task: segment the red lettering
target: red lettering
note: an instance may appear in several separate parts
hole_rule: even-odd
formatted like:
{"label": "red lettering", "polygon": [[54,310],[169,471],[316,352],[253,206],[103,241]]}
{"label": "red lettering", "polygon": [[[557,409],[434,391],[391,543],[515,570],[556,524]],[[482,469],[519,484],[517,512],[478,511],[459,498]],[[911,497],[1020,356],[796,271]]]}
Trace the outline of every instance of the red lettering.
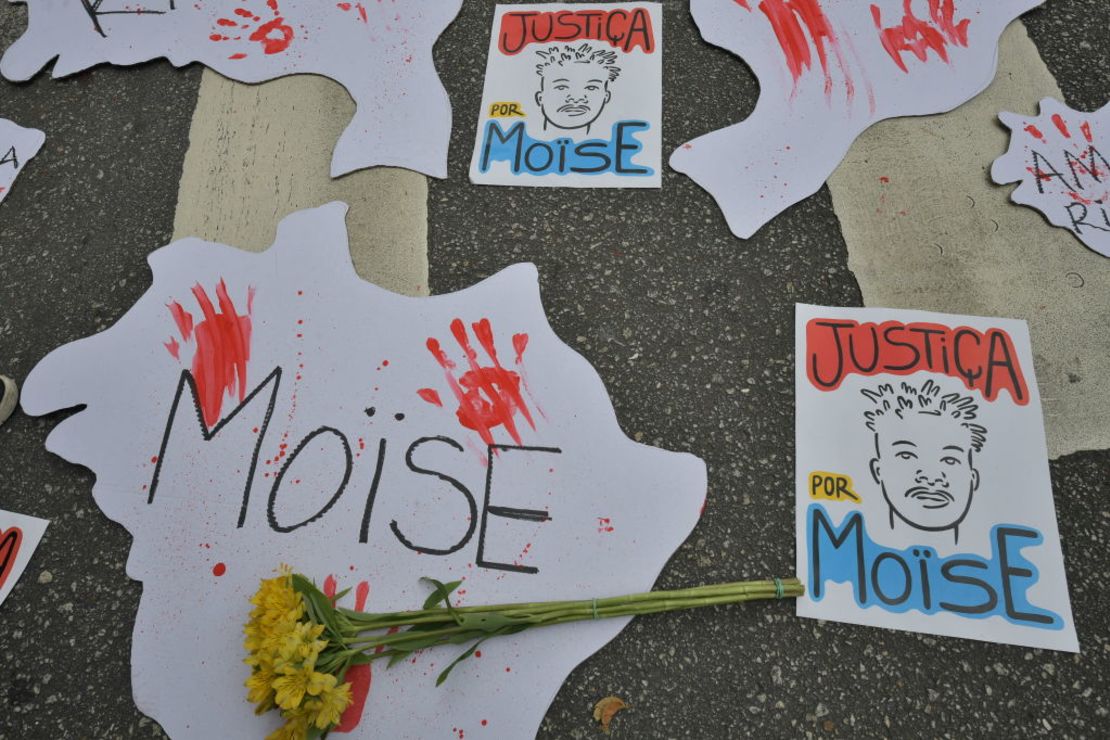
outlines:
{"label": "red lettering", "polygon": [[604,42],[627,53],[638,47],[648,54],[655,52],[654,33],[650,13],[645,7],[628,11],[621,9],[606,11],[595,10],[538,12],[530,11],[509,12],[503,15],[498,36],[498,47],[501,53],[509,56],[517,54],[530,44],[557,42],[569,43],[582,40]]}
{"label": "red lettering", "polygon": [[1029,402],[1029,392],[1012,339],[1005,331],[995,328],[983,332],[967,327],[954,328],[937,324],[888,321],[880,324],[828,319],[813,319],[806,326],[806,371],[810,383],[819,390],[828,391],[836,390],[848,375],[874,376],[880,374],[908,375],[919,372],[931,372],[960,379],[968,389],[978,389],[988,401],[994,401],[1004,389],[1017,405],[1024,406]]}

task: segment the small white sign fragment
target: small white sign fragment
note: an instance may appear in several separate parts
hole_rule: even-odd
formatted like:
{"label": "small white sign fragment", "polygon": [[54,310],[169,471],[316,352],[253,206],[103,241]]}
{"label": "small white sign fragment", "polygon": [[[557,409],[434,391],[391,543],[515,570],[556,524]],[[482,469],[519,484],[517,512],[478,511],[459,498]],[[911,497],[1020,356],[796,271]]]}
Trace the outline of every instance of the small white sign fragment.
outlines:
{"label": "small white sign fragment", "polygon": [[1005,112],[998,117],[1012,131],[1009,150],[994,162],[991,174],[997,184],[1020,183],[1011,196],[1013,202],[1040,210],[1052,224],[1069,230],[1088,247],[1104,256],[1110,257],[1110,103],[1094,113],[1078,112],[1051,98],[1041,100],[1039,116],[1026,116]]}
{"label": "small white sign fragment", "polygon": [[23,573],[42,538],[49,522],[45,520],[0,509],[0,605],[2,605]]}
{"label": "small white sign fragment", "polygon": [[37,154],[45,142],[46,136],[42,131],[22,127],[9,120],[0,118],[0,203],[4,200],[10,191],[15,180],[28,161]]}

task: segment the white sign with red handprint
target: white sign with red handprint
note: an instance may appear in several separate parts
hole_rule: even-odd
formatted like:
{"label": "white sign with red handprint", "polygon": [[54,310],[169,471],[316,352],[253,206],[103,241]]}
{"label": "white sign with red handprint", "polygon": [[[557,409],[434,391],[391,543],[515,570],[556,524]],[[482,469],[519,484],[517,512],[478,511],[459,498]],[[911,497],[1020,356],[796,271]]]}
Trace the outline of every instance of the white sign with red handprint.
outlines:
{"label": "white sign with red handprint", "polygon": [[[258,582],[285,561],[332,591],[351,587],[354,607],[386,612],[419,606],[426,595],[420,576],[464,581],[457,593],[463,604],[601,597],[649,590],[664,564],[697,523],[706,496],[706,469],[699,459],[634,443],[622,433],[602,382],[587,361],[559,340],[546,321],[533,265],[516,265],[458,294],[409,299],[359,280],[349,260],[342,203],[286,217],[270,250],[259,255],[189,238],[152,253],[153,287],[109,330],[55,350],[33,370],[24,388],[23,409],[37,415],[85,404],[49,435],[49,450],[95,471],[97,505],[135,537],[127,573],[144,584],[133,640],[133,689],[137,705],[176,737],[260,737],[273,727],[274,717],[256,717],[245,697],[241,627]],[[420,653],[414,660],[354,677],[357,701],[342,725],[358,737],[531,737],[568,672],[620,632],[626,619],[534,630],[488,643],[437,689],[436,676],[458,653],[448,648]]]}
{"label": "white sign with red handprint", "polygon": [[1110,103],[1094,113],[1077,112],[1050,97],[1040,102],[1040,113],[1037,117],[1002,112],[999,119],[1012,131],[1009,151],[993,163],[992,178],[998,184],[1020,183],[1011,196],[1013,202],[1040,210],[1052,224],[1069,230],[1087,246],[1103,256],[1110,257],[1110,136]]}
{"label": "white sign with red handprint", "polygon": [[0,74],[12,81],[28,80],[54,59],[53,77],[63,77],[102,63],[130,65],[162,57],[179,66],[197,61],[236,81],[256,83],[291,74],[321,74],[344,85],[357,105],[355,116],[336,144],[331,169],[333,177],[376,165],[400,166],[437,177],[444,177],[451,124],[451,104],[433,66],[432,45],[461,9],[461,0],[405,0],[349,2],[317,2],[313,0],[145,0],[29,0],[29,28],[0,59]]}
{"label": "white sign with red handprint", "polygon": [[45,141],[45,133],[35,129],[22,127],[9,120],[0,118],[0,203],[6,198],[16,178],[28,161],[38,153]]}
{"label": "white sign with red handprint", "polygon": [[892,117],[933,114],[953,109],[984,90],[995,76],[999,37],[1012,20],[1045,0],[691,0],[692,13],[705,40],[741,56],[760,80],[761,94],[753,115],[740,123],[704,135],[679,147],[670,158],[671,167],[689,176],[715,198],[735,235],[746,239],[783,210],[816,192],[836,168],[856,138],[874,123]]}

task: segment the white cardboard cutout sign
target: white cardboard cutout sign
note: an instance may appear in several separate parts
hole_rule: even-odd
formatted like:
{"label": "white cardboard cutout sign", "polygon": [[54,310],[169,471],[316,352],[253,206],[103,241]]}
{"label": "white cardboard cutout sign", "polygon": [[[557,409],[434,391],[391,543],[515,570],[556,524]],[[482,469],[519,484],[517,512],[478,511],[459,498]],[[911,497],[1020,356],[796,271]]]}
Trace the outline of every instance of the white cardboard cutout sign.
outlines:
{"label": "white cardboard cutout sign", "polygon": [[1077,112],[1050,97],[1041,101],[1039,116],[1027,117],[1012,113],[1002,113],[999,120],[1011,130],[1011,142],[1008,151],[994,162],[991,173],[994,181],[999,184],[1020,183],[1011,196],[1013,202],[1040,210],[1052,224],[1069,230],[1087,246],[1102,255],[1110,258],[1110,103],[1094,113]]}
{"label": "white cardboard cutout sign", "polygon": [[692,178],[715,198],[734,234],[747,239],[774,216],[818,190],[844,157],[853,141],[872,124],[891,117],[940,113],[956,107],[984,90],[994,77],[1000,34],[1011,21],[1044,0],[717,0],[691,0],[692,13],[705,40],[743,57],[759,79],[762,93],[749,119],[682,144],[671,156],[670,166]]}
{"label": "white cardboard cutout sign", "polygon": [[0,72],[11,81],[28,80],[55,58],[53,77],[63,77],[105,62],[126,66],[165,56],[176,67],[197,61],[236,81],[256,83],[287,75],[305,73],[323,75],[343,84],[357,105],[355,116],[336,144],[331,167],[333,177],[371,166],[385,165],[402,167],[444,178],[451,125],[450,102],[433,66],[432,45],[461,9],[461,0],[406,0],[347,2],[320,2],[316,0],[152,0],[28,0],[29,30],[8,49],[0,62]]}
{"label": "white cardboard cutout sign", "polygon": [[0,605],[2,605],[26,568],[46,529],[49,521],[0,509]]}
{"label": "white cardboard cutout sign", "polygon": [[[111,329],[55,350],[32,371],[24,389],[23,408],[36,416],[86,403],[88,408],[60,423],[47,440],[48,449],[97,473],[94,497],[103,511],[134,535],[127,573],[144,584],[134,633],[132,675],[136,704],[175,737],[261,737],[277,719],[256,717],[244,697],[241,631],[251,592],[283,561],[316,580],[354,588],[355,608],[386,612],[419,606],[428,592],[420,576],[465,580],[458,593],[463,605],[596,597],[649,590],[664,564],[697,523],[706,493],[706,470],[700,459],[636,444],[622,434],[602,382],[587,361],[561,342],[546,322],[533,265],[516,265],[460,293],[427,298],[402,297],[360,280],[350,264],[342,203],[287,216],[270,250],[258,255],[195,239],[181,240],[150,255],[154,286]],[[531,737],[568,672],[620,632],[627,619],[539,630],[489,642],[437,689],[434,679],[459,650],[435,649],[388,669],[378,663],[355,737]]]}
{"label": "white cardboard cutout sign", "polygon": [[478,184],[565,187],[660,187],[662,147],[662,11],[659,3],[639,3],[498,5],[494,15],[482,103],[470,173],[471,181]]}
{"label": "white cardboard cutout sign", "polygon": [[796,306],[796,524],[798,573],[807,590],[797,607],[799,616],[1058,650],[1078,652],[1053,501],[1039,396],[1026,322],[901,310]]}
{"label": "white cardboard cutout sign", "polygon": [[0,118],[0,203],[4,200],[10,191],[17,176],[28,161],[38,153],[45,141],[45,135],[42,131],[22,127],[9,120]]}

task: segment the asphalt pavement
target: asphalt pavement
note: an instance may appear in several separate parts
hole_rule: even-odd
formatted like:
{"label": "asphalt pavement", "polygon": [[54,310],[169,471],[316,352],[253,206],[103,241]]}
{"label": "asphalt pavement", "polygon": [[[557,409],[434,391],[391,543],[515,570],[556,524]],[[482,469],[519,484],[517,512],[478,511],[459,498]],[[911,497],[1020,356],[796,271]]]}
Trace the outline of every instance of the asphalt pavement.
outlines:
{"label": "asphalt pavement", "polygon": [[[628,436],[652,445],[697,454],[708,462],[711,488],[703,521],[661,575],[660,589],[792,572],[794,564],[793,304],[862,305],[827,188],[785,212],[748,241],[734,239],[709,196],[686,178],[665,169],[662,191],[481,188],[467,183],[493,2],[470,0],[436,47],[436,61],[452,99],[455,119],[448,180],[429,182],[428,255],[432,293],[461,289],[517,261],[538,265],[545,306],[555,331],[598,368]],[[756,609],[717,609],[640,619],[571,674],[541,726],[540,738],[599,737],[590,709],[599,698],[615,693],[633,706],[615,719],[613,737],[945,737],[1110,736],[1110,600],[1100,581],[1110,575],[1110,451],[1091,451],[1054,460],[1051,471],[1081,653],[1076,655],[797,619],[788,603]],[[23,86],[0,82],[0,114],[48,131],[48,142],[0,208],[0,371],[22,378],[50,349],[110,326],[150,285],[145,254],[169,241],[200,71],[156,62],[129,69],[101,67],[61,81],[41,76]],[[53,522],[30,567],[0,611],[0,738],[161,736],[160,729],[133,706],[130,689],[130,636],[141,587],[123,573],[130,537],[101,514],[91,499],[92,475],[45,452],[43,442],[58,418],[31,419],[19,413],[0,430],[0,505]],[[757,82],[740,60],[701,42],[683,1],[665,1],[664,150],[750,114],[758,96]],[[1071,106],[1092,111],[1110,99],[1110,5],[1103,0],[1052,0],[1023,19]],[[0,44],[6,46],[23,27],[24,9],[0,6]]]}

